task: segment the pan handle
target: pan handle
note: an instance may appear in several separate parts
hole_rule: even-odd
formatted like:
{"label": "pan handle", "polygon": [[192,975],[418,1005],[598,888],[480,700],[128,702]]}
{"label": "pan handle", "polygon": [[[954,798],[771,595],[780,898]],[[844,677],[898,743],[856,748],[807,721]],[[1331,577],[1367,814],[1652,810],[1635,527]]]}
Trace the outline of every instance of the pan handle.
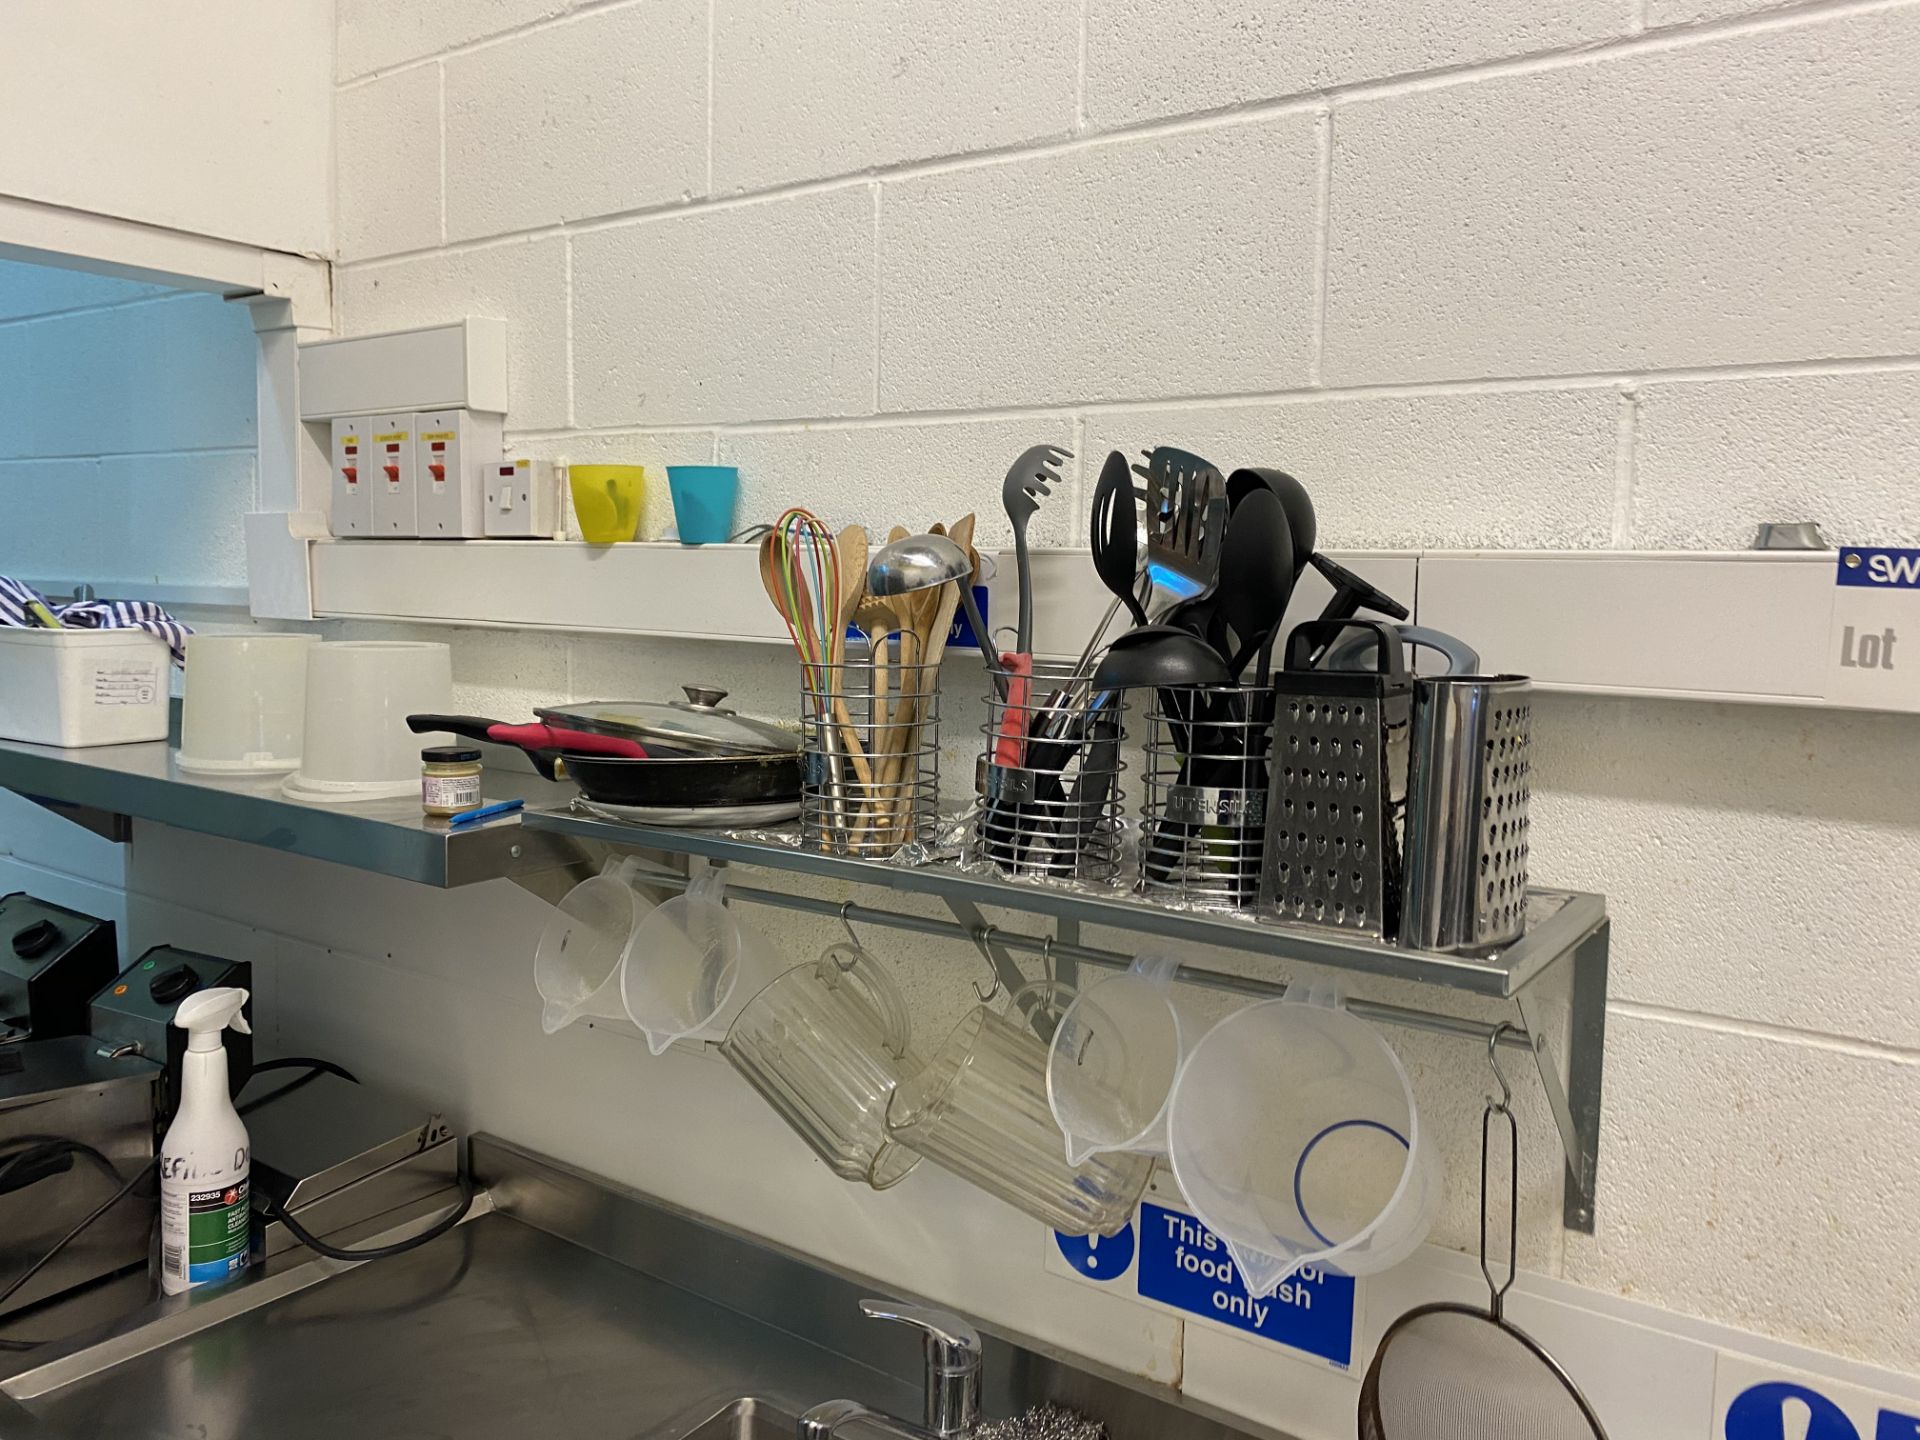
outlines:
{"label": "pan handle", "polygon": [[445,732],[476,740],[492,740],[491,730],[502,722],[482,717],[434,714],[414,714],[407,717],[409,730],[417,734]]}
{"label": "pan handle", "polygon": [[559,752],[496,737],[494,731],[510,731],[516,728],[483,717],[429,714],[414,714],[407,717],[408,728],[418,734],[445,732],[476,740],[508,744],[520,749],[530,758],[541,775],[549,781],[561,778],[557,772]]}

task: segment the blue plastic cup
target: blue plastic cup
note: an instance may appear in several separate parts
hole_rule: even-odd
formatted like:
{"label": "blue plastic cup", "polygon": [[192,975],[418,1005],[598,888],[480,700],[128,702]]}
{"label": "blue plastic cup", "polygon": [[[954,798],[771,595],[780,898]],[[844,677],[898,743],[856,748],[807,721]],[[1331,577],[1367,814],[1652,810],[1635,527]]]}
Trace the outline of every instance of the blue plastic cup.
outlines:
{"label": "blue plastic cup", "polygon": [[733,532],[739,479],[738,467],[715,465],[682,465],[666,467],[680,542],[691,545],[724,543]]}

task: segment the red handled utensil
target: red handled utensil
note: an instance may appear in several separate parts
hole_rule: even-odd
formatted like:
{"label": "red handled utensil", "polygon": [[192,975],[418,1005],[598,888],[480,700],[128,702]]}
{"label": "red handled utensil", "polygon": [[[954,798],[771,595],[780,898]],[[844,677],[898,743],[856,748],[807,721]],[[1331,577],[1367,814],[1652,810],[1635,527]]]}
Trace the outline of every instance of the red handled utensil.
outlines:
{"label": "red handled utensil", "polygon": [[648,751],[635,740],[538,723],[512,724],[474,716],[420,715],[408,717],[409,727],[417,733],[444,731],[474,739],[484,739],[526,750],[557,750],[581,754],[633,759],[648,759]]}

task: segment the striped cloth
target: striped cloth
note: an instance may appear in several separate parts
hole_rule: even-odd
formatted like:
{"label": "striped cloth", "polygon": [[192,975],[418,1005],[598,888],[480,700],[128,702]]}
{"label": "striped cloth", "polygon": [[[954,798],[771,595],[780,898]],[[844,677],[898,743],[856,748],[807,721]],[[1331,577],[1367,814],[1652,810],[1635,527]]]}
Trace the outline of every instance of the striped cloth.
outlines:
{"label": "striped cloth", "polygon": [[166,641],[175,664],[185,666],[185,639],[193,631],[156,603],[145,601],[80,601],[54,606],[29,584],[0,575],[0,626],[35,628],[40,624],[30,611],[34,605],[44,605],[66,626],[79,629],[140,629]]}

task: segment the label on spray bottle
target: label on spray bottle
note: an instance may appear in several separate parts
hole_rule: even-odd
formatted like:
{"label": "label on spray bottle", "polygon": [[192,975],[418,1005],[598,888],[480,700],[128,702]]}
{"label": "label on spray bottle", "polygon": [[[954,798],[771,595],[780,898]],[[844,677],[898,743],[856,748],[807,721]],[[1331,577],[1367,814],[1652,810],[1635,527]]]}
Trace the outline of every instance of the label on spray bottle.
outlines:
{"label": "label on spray bottle", "polygon": [[162,1235],[162,1270],[169,1292],[228,1279],[246,1267],[249,1259],[250,1222],[249,1181],[245,1177],[218,1188],[192,1189],[190,1181],[179,1185],[163,1184],[161,1207]]}

